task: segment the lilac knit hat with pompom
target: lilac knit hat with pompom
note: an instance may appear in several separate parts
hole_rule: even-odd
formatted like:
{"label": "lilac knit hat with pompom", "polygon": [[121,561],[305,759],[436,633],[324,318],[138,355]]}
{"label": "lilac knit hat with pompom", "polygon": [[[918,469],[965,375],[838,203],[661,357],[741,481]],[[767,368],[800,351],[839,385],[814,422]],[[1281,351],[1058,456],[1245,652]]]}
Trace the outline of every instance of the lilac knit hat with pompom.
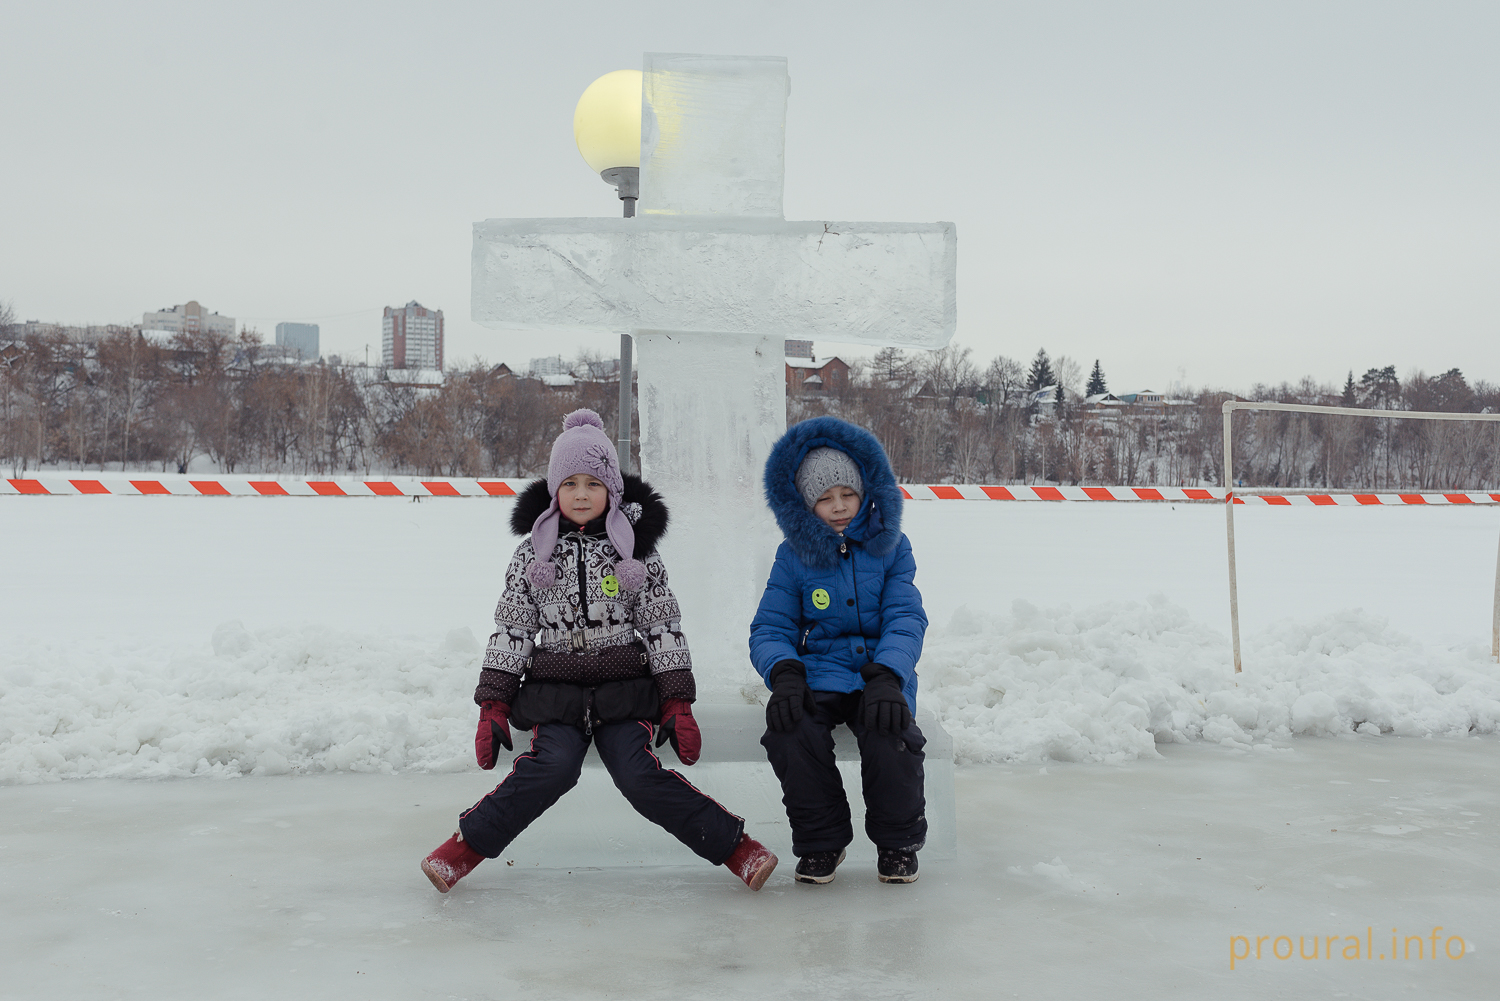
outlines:
{"label": "lilac knit hat with pompom", "polygon": [[638,591],[645,579],[645,565],[634,557],[634,535],[632,526],[622,510],[623,481],[614,444],[609,440],[600,417],[593,410],[581,409],[564,416],[563,431],[553,443],[546,482],[552,502],[533,524],[531,536],[535,557],[527,572],[529,580],[537,587],[553,586],[558,570],[551,558],[559,536],[561,514],[556,495],[562,483],[571,476],[583,474],[594,476],[606,486],[609,503],[605,519],[605,534],[621,558],[615,568],[615,575],[623,589]]}

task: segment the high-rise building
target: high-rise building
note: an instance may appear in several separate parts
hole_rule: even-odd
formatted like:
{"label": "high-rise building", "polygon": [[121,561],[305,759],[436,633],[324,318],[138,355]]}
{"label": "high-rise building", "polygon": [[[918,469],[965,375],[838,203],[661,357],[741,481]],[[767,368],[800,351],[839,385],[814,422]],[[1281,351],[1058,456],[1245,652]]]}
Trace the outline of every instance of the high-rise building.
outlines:
{"label": "high-rise building", "polygon": [[142,330],[161,331],[172,333],[187,333],[212,332],[233,336],[235,329],[235,318],[207,312],[196,300],[158,311],[143,313]]}
{"label": "high-rise building", "polygon": [[315,324],[284,322],[277,324],[275,330],[275,344],[296,351],[301,358],[312,360],[319,358],[319,326]]}
{"label": "high-rise building", "polygon": [[530,359],[528,369],[531,374],[537,376],[552,376],[569,374],[570,367],[560,355]]}
{"label": "high-rise building", "polygon": [[444,318],[442,310],[429,310],[414,300],[400,308],[386,307],[383,319],[382,356],[385,367],[399,369],[443,369]]}

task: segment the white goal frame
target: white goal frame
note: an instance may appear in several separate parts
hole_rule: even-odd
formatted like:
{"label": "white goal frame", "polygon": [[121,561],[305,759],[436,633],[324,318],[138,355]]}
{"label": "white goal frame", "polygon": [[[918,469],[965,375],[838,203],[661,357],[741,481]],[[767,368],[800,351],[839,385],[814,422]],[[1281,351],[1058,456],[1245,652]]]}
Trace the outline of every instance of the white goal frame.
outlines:
{"label": "white goal frame", "polygon": [[[1234,412],[1240,410],[1276,411],[1377,418],[1491,422],[1500,421],[1500,414],[1466,414],[1438,412],[1394,411],[1267,402],[1231,401],[1222,404],[1223,422],[1224,476],[1230,610],[1235,673],[1241,673],[1242,665],[1237,586],[1234,510],[1235,491],[1233,486],[1232,419]],[[1492,658],[1500,663],[1500,549],[1497,550],[1496,583],[1491,627],[1492,637]]]}

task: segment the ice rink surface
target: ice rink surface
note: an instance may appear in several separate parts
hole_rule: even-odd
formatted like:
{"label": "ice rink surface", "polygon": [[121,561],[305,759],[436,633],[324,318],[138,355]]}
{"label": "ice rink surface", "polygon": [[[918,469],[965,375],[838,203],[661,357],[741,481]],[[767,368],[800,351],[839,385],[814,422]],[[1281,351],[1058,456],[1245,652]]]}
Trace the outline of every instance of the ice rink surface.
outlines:
{"label": "ice rink surface", "polygon": [[[404,774],[143,782],[90,780],[0,788],[3,995],[18,998],[766,999],[1091,998],[1480,998],[1492,996],[1499,971],[1494,887],[1500,866],[1500,762],[1495,738],[1430,739],[1356,737],[1299,739],[1289,751],[1245,753],[1205,744],[1165,746],[1163,758],[1129,765],[972,766],[958,771],[960,859],[926,864],[916,885],[878,884],[871,858],[853,855],[827,887],[795,885],[787,863],[754,895],[720,867],[545,870],[490,860],[446,896],[434,892],[416,865],[452,824],[453,807],[488,788],[489,776]],[[1424,959],[1386,960],[1392,929],[1424,940]],[[1263,958],[1229,963],[1235,935],[1250,956],[1260,935]],[[1319,959],[1274,959],[1291,945]]]}
{"label": "ice rink surface", "polygon": [[[1500,510],[1489,509],[1244,508],[1237,512],[1247,672],[1237,690],[1229,677],[1222,507],[1216,505],[927,502],[905,509],[932,627],[923,678],[974,761],[957,769],[959,859],[927,864],[915,887],[878,885],[870,858],[852,857],[829,888],[794,886],[789,861],[758,896],[708,866],[574,871],[540,868],[544,851],[483,867],[446,898],[433,892],[415,865],[494,779],[467,762],[474,668],[509,553],[508,501],[58,497],[6,499],[7,572],[0,576],[0,631],[13,654],[0,667],[0,755],[14,770],[0,789],[0,995],[20,997],[1076,997],[1487,997],[1496,982],[1494,888],[1500,867],[1494,667],[1487,659]],[[1348,729],[1357,710],[1380,735],[1282,736],[1303,679],[1324,673],[1354,700],[1315,718],[1312,733]],[[1463,938],[1464,959],[1379,960],[1393,928],[1426,941],[1438,925],[1440,950]],[[1156,743],[1149,736],[1184,692],[1214,690],[1185,728],[1195,743]],[[315,772],[165,780],[53,779],[78,774],[167,774],[202,755],[209,774]],[[1279,936],[1304,950],[1339,935],[1332,959],[1273,959]],[[262,748],[260,727],[291,726],[286,698],[326,706]],[[1264,937],[1262,959],[1228,964],[1233,936]],[[1073,744],[1026,727],[1078,717]],[[1377,958],[1343,959],[1350,936],[1367,936]],[[1385,687],[1353,692],[1361,670]],[[1138,696],[1172,682],[1160,705]]]}

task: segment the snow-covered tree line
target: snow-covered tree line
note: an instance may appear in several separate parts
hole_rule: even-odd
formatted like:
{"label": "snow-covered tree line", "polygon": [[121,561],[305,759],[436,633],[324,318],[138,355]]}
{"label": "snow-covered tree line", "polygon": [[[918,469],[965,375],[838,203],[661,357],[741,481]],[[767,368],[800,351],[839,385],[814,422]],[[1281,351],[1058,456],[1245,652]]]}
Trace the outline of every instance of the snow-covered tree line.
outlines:
{"label": "snow-covered tree line", "polygon": [[[1239,412],[1234,417],[1233,440],[1236,480],[1252,486],[1389,490],[1500,490],[1500,422],[1463,422],[1363,418],[1280,412]],[[1389,412],[1411,411],[1465,413],[1500,413],[1500,387],[1480,380],[1471,387],[1458,367],[1432,377],[1418,371],[1398,379],[1394,366],[1369,369],[1357,380],[1351,370],[1342,389],[1318,385],[1308,378],[1295,385],[1257,386],[1243,399],[1359,408]],[[1222,444],[1213,446],[1222,466]]]}
{"label": "snow-covered tree line", "polygon": [[[14,476],[42,466],[175,470],[206,457],[219,471],[326,475],[396,473],[442,476],[529,476],[546,468],[547,448],[564,412],[586,405],[615,425],[618,384],[588,375],[601,369],[596,358],[579,358],[574,379],[540,379],[477,363],[448,370],[436,384],[405,381],[409,374],[360,365],[287,363],[254,335],[187,334],[161,344],[124,329],[84,342],[53,333],[0,338],[0,458]],[[898,475],[907,482],[1220,485],[1222,477],[1221,403],[1231,398],[1350,406],[1386,410],[1500,411],[1500,389],[1483,381],[1470,386],[1458,368],[1435,377],[1373,368],[1339,388],[1312,382],[1255,387],[1239,397],[1219,390],[1176,391],[1175,398],[1123,402],[1108,396],[1104,370],[1040,351],[1025,363],[1002,356],[982,362],[956,344],[935,352],[880,351],[824,390],[789,393],[788,422],[829,412],[867,426],[885,442]],[[1235,416],[1235,480],[1251,486],[1345,489],[1500,489],[1500,425],[1242,412]]]}
{"label": "snow-covered tree line", "polygon": [[[1052,359],[1041,349],[1027,364],[1002,356],[978,363],[969,348],[953,345],[936,352],[907,354],[891,348],[852,366],[849,378],[834,394],[791,394],[787,420],[832,413],[871,427],[886,445],[899,475],[908,482],[1024,484],[1223,485],[1222,403],[1231,398],[1399,411],[1500,412],[1500,387],[1480,381],[1471,387],[1456,367],[1434,378],[1417,371],[1398,379],[1394,367],[1371,369],[1357,380],[1351,371],[1342,390],[1306,379],[1296,384],[1257,385],[1242,395],[1219,390],[1178,390],[1174,397],[1125,403],[1108,397],[1104,371],[1096,360],[1085,383],[1082,366],[1065,357]],[[1395,420],[1282,413],[1239,412],[1234,419],[1235,480],[1245,485],[1303,489],[1500,489],[1500,424]]]}
{"label": "snow-covered tree line", "polygon": [[182,470],[204,456],[220,471],[330,475],[379,472],[451,476],[524,476],[546,467],[548,447],[564,412],[587,405],[613,423],[617,387],[580,381],[563,390],[479,364],[447,371],[438,385],[404,381],[410,374],[357,365],[288,363],[254,335],[184,334],[162,344],[122,330],[85,342],[50,333],[0,341],[0,458],[15,474],[42,467]]}

